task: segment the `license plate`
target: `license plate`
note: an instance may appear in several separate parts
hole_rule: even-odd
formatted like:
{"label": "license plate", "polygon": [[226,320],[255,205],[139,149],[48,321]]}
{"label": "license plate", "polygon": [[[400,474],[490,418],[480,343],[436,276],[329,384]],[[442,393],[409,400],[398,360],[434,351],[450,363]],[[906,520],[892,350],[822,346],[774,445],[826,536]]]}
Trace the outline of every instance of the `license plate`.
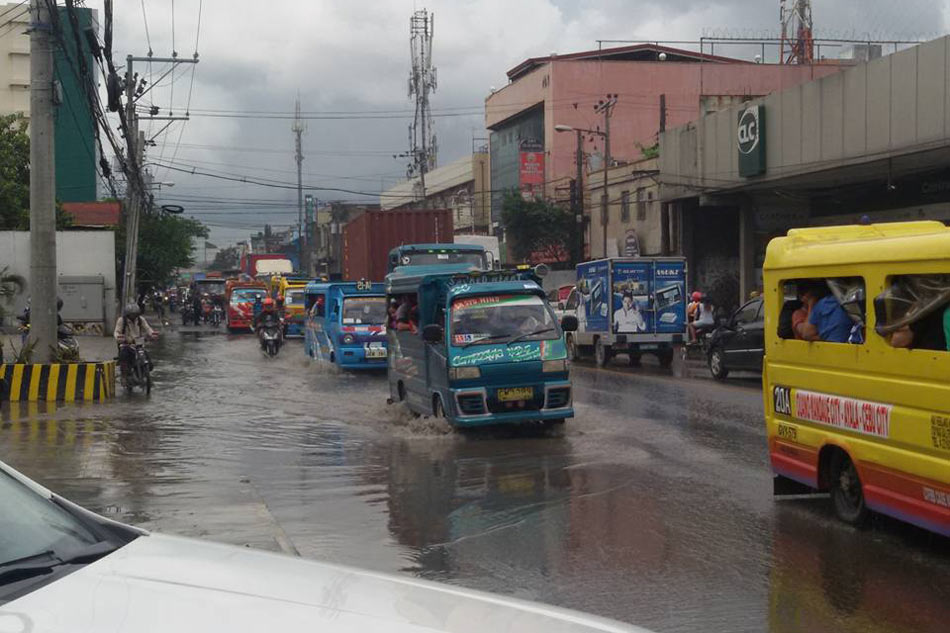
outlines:
{"label": "license plate", "polygon": [[497,395],[499,401],[519,401],[532,399],[534,395],[534,389],[531,387],[521,387],[517,388],[504,388],[498,390]]}
{"label": "license plate", "polygon": [[387,352],[386,348],[380,347],[370,347],[366,349],[366,357],[371,359],[384,358],[387,356]]}
{"label": "license plate", "polygon": [[658,349],[658,345],[654,344],[642,344],[638,347],[642,350],[653,350]]}

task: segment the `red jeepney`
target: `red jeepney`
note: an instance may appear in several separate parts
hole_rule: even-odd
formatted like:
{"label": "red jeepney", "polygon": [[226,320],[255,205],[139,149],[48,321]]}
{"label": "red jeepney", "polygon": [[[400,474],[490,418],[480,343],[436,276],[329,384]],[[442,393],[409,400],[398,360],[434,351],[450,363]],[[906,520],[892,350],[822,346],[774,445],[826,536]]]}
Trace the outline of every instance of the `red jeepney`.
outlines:
{"label": "red jeepney", "polygon": [[259,297],[262,301],[267,295],[267,287],[263,282],[230,280],[226,285],[225,295],[227,308],[226,313],[227,328],[231,331],[243,329],[252,329],[253,323],[255,302]]}

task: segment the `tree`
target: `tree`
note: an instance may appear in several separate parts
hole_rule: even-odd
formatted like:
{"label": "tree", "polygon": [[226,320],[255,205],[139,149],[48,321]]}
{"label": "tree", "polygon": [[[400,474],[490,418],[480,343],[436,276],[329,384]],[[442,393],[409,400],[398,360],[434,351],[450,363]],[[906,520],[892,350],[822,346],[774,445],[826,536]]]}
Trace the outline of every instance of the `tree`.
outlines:
{"label": "tree", "polygon": [[[137,270],[139,282],[143,286],[165,286],[173,282],[177,268],[187,268],[193,266],[192,247],[193,239],[209,237],[208,228],[197,220],[161,213],[145,213],[140,218],[139,240],[137,256]],[[116,234],[118,268],[121,277],[125,253],[125,225]]]}
{"label": "tree", "polygon": [[502,219],[507,236],[513,243],[512,251],[516,258],[523,261],[535,259],[550,262],[569,262],[572,258],[572,252],[575,248],[575,219],[570,211],[547,201],[539,200],[525,200],[518,192],[512,191],[505,194],[502,205]]}
{"label": "tree", "polygon": [[[22,114],[17,113],[8,115],[0,116],[0,230],[29,230],[30,188],[30,141],[27,131],[28,123]],[[56,203],[56,226],[59,231],[72,225],[72,216],[62,210],[61,204]]]}
{"label": "tree", "polygon": [[238,268],[240,261],[240,252],[236,245],[221,249],[217,252],[212,263],[210,264],[209,269],[218,271],[229,270]]}
{"label": "tree", "polygon": [[28,123],[21,113],[0,116],[0,230],[13,230],[20,229],[24,223],[29,224],[30,171],[30,141],[26,131]]}

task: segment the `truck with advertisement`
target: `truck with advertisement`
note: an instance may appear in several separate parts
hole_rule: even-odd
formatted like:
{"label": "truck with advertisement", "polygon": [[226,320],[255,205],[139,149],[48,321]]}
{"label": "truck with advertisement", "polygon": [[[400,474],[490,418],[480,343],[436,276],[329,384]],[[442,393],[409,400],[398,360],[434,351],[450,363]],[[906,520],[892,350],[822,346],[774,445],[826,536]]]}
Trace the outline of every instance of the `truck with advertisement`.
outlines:
{"label": "truck with advertisement", "polygon": [[270,276],[276,274],[290,274],[294,269],[293,263],[285,254],[273,253],[260,253],[256,254],[248,253],[241,256],[240,267],[242,273],[252,278],[256,278],[260,275]]}
{"label": "truck with advertisement", "polygon": [[604,259],[582,263],[577,266],[577,284],[565,303],[564,313],[577,317],[579,330],[567,335],[568,355],[573,359],[592,354],[598,367],[603,367],[618,353],[626,354],[631,364],[637,365],[643,353],[655,354],[662,367],[672,364],[675,345],[683,343],[687,335],[686,309],[687,305],[686,279],[687,267],[685,257],[637,257]]}

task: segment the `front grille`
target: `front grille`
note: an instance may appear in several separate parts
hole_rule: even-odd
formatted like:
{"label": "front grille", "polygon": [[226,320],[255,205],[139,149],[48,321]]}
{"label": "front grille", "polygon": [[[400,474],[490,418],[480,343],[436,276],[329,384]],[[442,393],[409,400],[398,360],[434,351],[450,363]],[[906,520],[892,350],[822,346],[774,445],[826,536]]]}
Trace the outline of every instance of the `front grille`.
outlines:
{"label": "front grille", "polygon": [[468,394],[461,394],[457,396],[457,400],[460,411],[462,415],[479,415],[484,414],[485,410],[483,394],[477,393],[470,393]]}
{"label": "front grille", "polygon": [[554,409],[566,407],[570,400],[570,387],[563,387],[548,390],[547,397],[546,408],[550,409]]}

